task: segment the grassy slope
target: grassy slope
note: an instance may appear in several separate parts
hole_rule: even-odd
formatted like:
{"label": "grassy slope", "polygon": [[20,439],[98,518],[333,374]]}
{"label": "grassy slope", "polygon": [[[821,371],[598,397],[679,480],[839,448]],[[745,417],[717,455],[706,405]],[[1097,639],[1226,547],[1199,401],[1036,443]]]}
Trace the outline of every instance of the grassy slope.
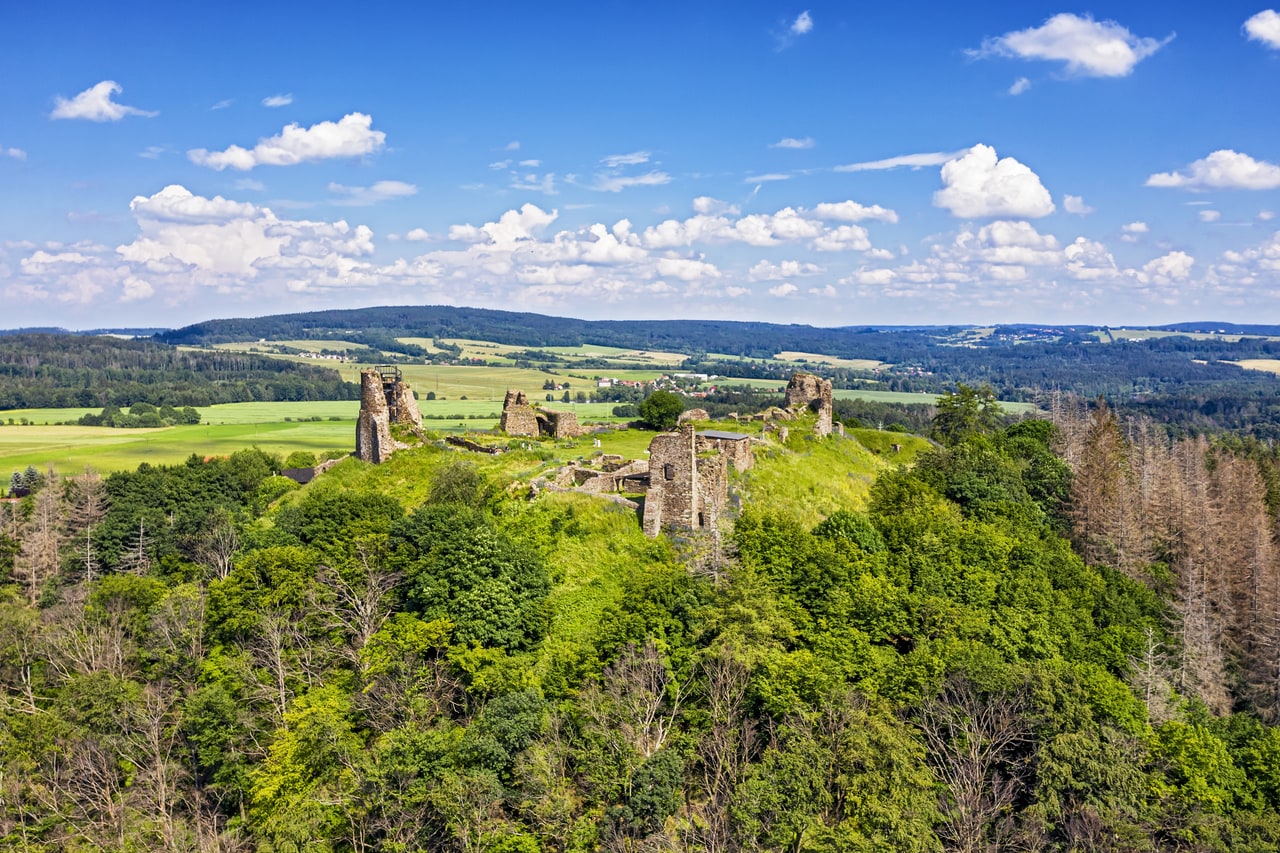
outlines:
{"label": "grassy slope", "polygon": [[[531,499],[527,484],[535,475],[556,468],[562,460],[596,452],[586,440],[578,445],[541,443],[538,450],[558,454],[558,459],[546,460],[538,453],[514,452],[491,456],[429,446],[399,452],[379,467],[347,459],[308,486],[282,498],[286,502],[299,500],[311,489],[339,488],[390,494],[411,509],[425,502],[438,469],[460,458],[474,465],[508,496],[499,505],[499,523],[517,539],[540,551],[554,579],[551,600],[556,617],[547,640],[527,665],[538,671],[578,655],[575,650],[597,636],[601,617],[621,597],[627,578],[676,559],[666,539],[650,540],[642,534],[637,513],[602,499],[586,495],[546,492]],[[753,502],[778,503],[801,509],[801,521],[814,525],[835,509],[864,507],[869,486],[878,472],[907,459],[928,443],[921,439],[868,430],[858,431],[859,438],[810,439],[804,434],[810,424],[793,424],[792,437],[784,447],[773,438],[770,447],[757,450],[757,467],[734,483],[745,504]],[[615,443],[605,448],[639,459],[654,433],[630,431],[614,435]],[[875,446],[896,441],[905,444],[901,457],[889,460],[864,446],[863,441]],[[732,423],[715,425],[734,430]]]}
{"label": "grassy slope", "polygon": [[[739,478],[744,502],[787,506],[803,523],[812,526],[838,509],[860,509],[865,506],[871,484],[879,472],[910,461],[929,442],[916,436],[856,429],[846,438],[835,436],[819,439],[812,435],[809,420],[789,424],[789,438],[784,447],[773,438],[770,446],[756,451],[754,468]],[[893,443],[903,444],[903,453],[894,455],[888,447]]]}

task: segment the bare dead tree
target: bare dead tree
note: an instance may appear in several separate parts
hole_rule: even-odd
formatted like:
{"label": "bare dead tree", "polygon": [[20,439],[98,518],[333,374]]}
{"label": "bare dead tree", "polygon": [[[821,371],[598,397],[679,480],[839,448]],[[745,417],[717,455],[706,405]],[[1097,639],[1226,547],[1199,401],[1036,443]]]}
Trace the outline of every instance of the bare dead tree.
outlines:
{"label": "bare dead tree", "polygon": [[14,574],[23,583],[30,606],[36,606],[45,587],[58,573],[63,542],[62,527],[64,504],[60,489],[51,484],[36,494],[31,515],[21,530],[21,546],[14,563]]}
{"label": "bare dead tree", "polygon": [[63,602],[45,611],[43,635],[47,638],[50,668],[63,680],[77,674],[108,672],[123,678],[133,674],[133,661],[136,650],[125,624],[127,615],[116,609],[108,608],[100,612],[90,613],[86,607],[84,586],[69,589]]}
{"label": "bare dead tree", "polygon": [[702,686],[711,727],[698,746],[698,775],[701,791],[701,801],[692,805],[692,829],[688,834],[691,840],[710,853],[732,850],[736,842],[730,812],[733,791],[741,780],[757,745],[755,726],[746,711],[746,699],[750,670],[732,648],[721,647],[702,660],[699,669],[703,679]]}
{"label": "bare dead tree", "polygon": [[144,688],[142,702],[136,713],[136,727],[130,738],[131,751],[137,756],[138,773],[130,788],[130,798],[138,813],[150,816],[162,849],[176,853],[186,849],[190,831],[183,816],[188,806],[189,778],[183,764],[175,759],[180,742],[175,711],[178,696],[167,682],[152,682]]}
{"label": "bare dead tree", "polygon": [[319,586],[326,594],[314,597],[312,603],[326,628],[337,630],[347,637],[343,652],[363,675],[368,675],[362,652],[385,623],[393,609],[391,594],[401,581],[401,575],[385,570],[382,565],[380,544],[365,538],[354,544],[355,564],[345,573],[328,566],[322,566],[317,575]]}
{"label": "bare dead tree", "polygon": [[146,530],[145,519],[140,517],[138,521],[138,532],[131,546],[121,554],[119,564],[122,571],[139,576],[147,574],[150,570],[152,562],[150,553],[151,547],[151,538]]}
{"label": "bare dead tree", "polygon": [[196,544],[195,553],[197,563],[209,570],[214,579],[225,580],[233,569],[234,557],[240,546],[240,539],[234,520],[229,512],[220,508],[210,516],[206,529]]}
{"label": "bare dead tree", "polygon": [[943,820],[938,832],[949,850],[974,853],[999,850],[1004,832],[1000,820],[1014,801],[1024,783],[1025,768],[1017,755],[1032,738],[1026,715],[1027,705],[1024,695],[1007,692],[985,695],[966,679],[952,679],[940,695],[923,703],[916,720],[929,752],[929,757],[942,785],[939,802]]}
{"label": "bare dead tree", "polygon": [[108,508],[108,497],[105,484],[100,475],[87,465],[84,472],[70,481],[68,485],[69,506],[67,514],[68,532],[77,543],[77,557],[82,562],[83,578],[92,583],[99,561],[93,539],[94,530],[106,515]]}

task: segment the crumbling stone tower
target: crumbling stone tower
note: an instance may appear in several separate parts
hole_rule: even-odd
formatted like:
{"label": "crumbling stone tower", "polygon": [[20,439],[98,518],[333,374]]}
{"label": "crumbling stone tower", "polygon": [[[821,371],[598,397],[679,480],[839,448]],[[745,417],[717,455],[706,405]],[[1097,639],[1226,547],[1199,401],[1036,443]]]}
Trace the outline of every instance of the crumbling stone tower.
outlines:
{"label": "crumbling stone tower", "polygon": [[509,435],[516,436],[536,437],[539,433],[538,423],[533,409],[530,405],[524,392],[513,390],[508,390],[505,396],[500,421],[500,428]]}
{"label": "crumbling stone tower", "polygon": [[582,432],[575,413],[558,411],[547,409],[535,409],[530,405],[526,393],[515,390],[508,390],[505,396],[499,427],[508,435],[534,437],[545,435],[558,439],[573,438],[579,436]]}
{"label": "crumbling stone tower", "polygon": [[356,433],[356,455],[362,460],[375,463],[382,463],[397,449],[404,446],[393,440],[390,431],[390,423],[403,423],[422,429],[422,417],[411,388],[402,378],[400,370],[394,367],[383,367],[361,371],[361,404]]}
{"label": "crumbling stone tower", "polygon": [[728,502],[728,457],[724,453],[710,452],[700,456],[697,436],[693,424],[684,424],[675,431],[656,435],[649,447],[649,488],[646,494],[642,529],[647,536],[655,537],[664,529],[717,529],[721,513]]}
{"label": "crumbling stone tower", "polygon": [[833,396],[832,383],[810,373],[798,372],[793,374],[786,389],[786,404],[789,409],[808,409],[815,412],[818,418],[813,431],[816,435],[824,437],[830,435],[833,429]]}

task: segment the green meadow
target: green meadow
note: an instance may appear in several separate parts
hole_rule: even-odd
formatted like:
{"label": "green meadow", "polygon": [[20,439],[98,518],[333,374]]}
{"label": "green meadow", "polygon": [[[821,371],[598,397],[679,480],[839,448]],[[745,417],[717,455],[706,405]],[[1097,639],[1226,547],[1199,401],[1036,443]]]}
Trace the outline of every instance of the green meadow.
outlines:
{"label": "green meadow", "polygon": [[[357,401],[315,401],[311,402],[264,402],[225,404],[200,408],[202,424],[154,429],[124,429],[62,425],[96,409],[35,409],[0,412],[0,474],[34,465],[41,470],[52,464],[59,473],[74,473],[89,465],[100,471],[131,469],[141,463],[174,464],[193,455],[218,457],[252,445],[283,456],[295,451],[352,450],[359,405]],[[419,400],[428,432],[491,431],[498,426],[502,400]],[[576,412],[582,422],[613,422],[611,403],[565,404],[557,402],[543,405]],[[590,439],[586,439],[584,454],[589,455]]]}

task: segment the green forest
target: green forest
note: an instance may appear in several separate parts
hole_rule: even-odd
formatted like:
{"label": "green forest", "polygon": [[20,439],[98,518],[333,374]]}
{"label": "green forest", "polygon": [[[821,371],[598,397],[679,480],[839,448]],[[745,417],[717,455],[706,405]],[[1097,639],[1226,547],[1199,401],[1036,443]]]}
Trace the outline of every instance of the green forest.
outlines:
{"label": "green forest", "polygon": [[[763,492],[749,475],[734,475],[740,508],[722,540],[675,534],[646,539],[634,511],[590,495],[530,490],[527,482],[549,463],[542,446],[486,457],[431,444],[399,452],[381,467],[347,459],[303,488],[278,475],[282,461],[255,450],[101,477],[89,470],[3,507],[0,540],[0,847],[17,851],[491,851],[1272,851],[1280,847],[1280,561],[1275,536],[1280,480],[1275,451],[1257,440],[1183,438],[1097,403],[1057,400],[1050,419],[1004,423],[988,399],[965,390],[940,401],[931,445],[909,463],[854,470],[865,449],[852,437],[793,434],[756,451],[792,472],[791,492]],[[826,496],[871,470],[867,499],[833,507]]]}
{"label": "green forest", "polygon": [[358,400],[358,385],[343,381],[336,370],[244,353],[183,351],[154,341],[62,334],[0,334],[0,409],[98,407],[128,408],[138,403],[179,408],[254,401]]}

